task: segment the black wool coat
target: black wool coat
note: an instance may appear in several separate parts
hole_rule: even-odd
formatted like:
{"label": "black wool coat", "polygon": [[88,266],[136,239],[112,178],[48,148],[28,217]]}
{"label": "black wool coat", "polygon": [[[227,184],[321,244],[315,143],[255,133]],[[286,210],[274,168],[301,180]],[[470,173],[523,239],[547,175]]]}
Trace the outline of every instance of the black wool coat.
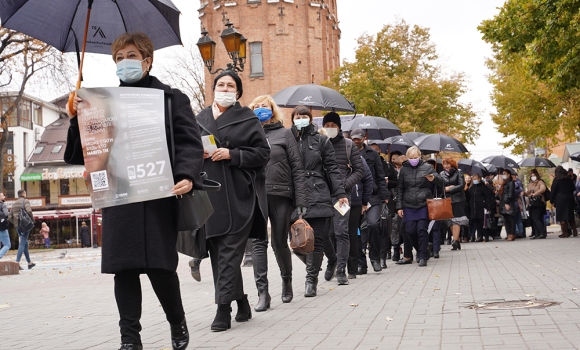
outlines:
{"label": "black wool coat", "polygon": [[308,206],[305,218],[332,217],[334,213],[332,198],[346,198],[344,186],[343,177],[336,162],[334,149],[328,137],[318,133],[314,124],[309,124],[307,127],[302,129],[300,134],[294,125],[291,129],[297,138],[302,156],[304,167],[306,174],[306,182],[308,194]]}
{"label": "black wool coat", "polygon": [[554,179],[551,189],[551,201],[556,209],[556,221],[565,221],[574,220],[574,213],[575,203],[574,192],[576,189],[573,180],[569,178],[565,178],[561,179]]}
{"label": "black wool coat", "polygon": [[470,214],[470,219],[484,219],[484,208],[493,213],[495,212],[496,204],[494,196],[491,190],[483,183],[476,184],[478,185],[472,184],[466,193],[469,206]]}
{"label": "black wool coat", "polygon": [[[177,231],[175,227],[175,196],[160,199],[111,207],[102,209],[102,273],[118,273],[126,270],[147,268],[175,271],[178,263],[178,256],[176,251]],[[132,85],[122,83],[121,86],[144,87],[163,90],[166,98],[172,98],[172,115],[175,143],[175,159],[172,166],[175,183],[184,179],[190,179],[196,188],[201,188],[200,172],[202,172],[203,148],[198,127],[188,97],[180,91],[162,83],[155,77],[146,75],[143,79]],[[77,117],[73,118],[69,127],[64,158],[68,164],[84,164]],[[165,116],[165,128],[168,147],[171,156],[169,117],[166,109]]]}
{"label": "black wool coat", "polygon": [[[202,135],[214,135],[218,148],[228,148],[232,160],[214,161],[209,158],[205,159],[203,168],[207,173],[209,178],[221,183],[221,191],[208,193],[215,211],[205,225],[207,238],[216,237],[229,234],[237,234],[247,227],[250,220],[254,217],[253,227],[250,232],[250,237],[265,240],[267,236],[267,219],[268,213],[265,180],[265,168],[269,160],[270,150],[263,128],[253,111],[237,103],[225,111],[215,120],[211,106],[204,109],[198,114],[197,119],[199,125],[202,130]],[[254,212],[257,205],[259,212]]]}
{"label": "black wool coat", "polygon": [[273,195],[287,197],[293,199],[295,207],[307,207],[307,191],[305,181],[305,174],[301,155],[298,144],[291,130],[283,126],[281,122],[264,124],[264,129],[269,146],[271,147],[270,158],[266,167],[266,190],[268,195]]}
{"label": "black wool coat", "polygon": [[359,151],[361,155],[365,160],[370,169],[373,176],[374,184],[373,192],[371,197],[370,204],[373,205],[377,205],[381,203],[390,198],[390,193],[387,184],[385,180],[385,175],[380,155],[373,149],[369,146],[363,143],[363,148]]}

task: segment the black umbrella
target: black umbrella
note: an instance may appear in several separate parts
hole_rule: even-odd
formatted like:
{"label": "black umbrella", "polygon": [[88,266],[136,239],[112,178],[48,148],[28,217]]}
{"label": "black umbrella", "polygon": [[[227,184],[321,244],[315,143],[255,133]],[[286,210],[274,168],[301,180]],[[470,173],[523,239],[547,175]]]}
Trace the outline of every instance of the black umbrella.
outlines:
{"label": "black umbrella", "polygon": [[360,116],[342,124],[342,131],[351,131],[355,129],[361,129],[367,132],[368,139],[378,139],[383,140],[392,136],[397,136],[401,135],[400,129],[394,124],[385,118],[381,117],[367,116]]}
{"label": "black umbrella", "polygon": [[422,136],[415,140],[414,141],[420,150],[426,153],[433,153],[445,151],[447,152],[468,153],[467,148],[459,141],[449,136],[442,134],[429,134]]}
{"label": "black umbrella", "polygon": [[497,175],[498,171],[497,167],[495,165],[491,164],[485,164],[485,166],[488,171],[491,175]]}
{"label": "black umbrella", "polygon": [[523,160],[518,164],[522,167],[541,167],[552,168],[556,167],[556,165],[548,159],[539,157],[531,157]]}
{"label": "black umbrella", "polygon": [[485,166],[485,165],[478,161],[471,159],[462,159],[458,161],[458,165],[461,170],[465,173],[469,175],[472,175],[477,174],[483,177],[491,175],[490,174],[490,173],[486,167]]}
{"label": "black umbrella", "polygon": [[486,158],[481,161],[483,163],[492,164],[498,167],[503,168],[508,168],[519,169],[520,167],[515,160],[511,159],[511,158],[502,155],[498,156],[491,156]]}
{"label": "black umbrella", "polygon": [[580,162],[580,152],[577,152],[572,154],[568,157],[574,161]]}
{"label": "black umbrella", "polygon": [[426,133],[418,132],[406,132],[401,135],[408,137],[410,140],[414,141],[420,137],[427,135]]}
{"label": "black umbrella", "polygon": [[376,143],[379,147],[382,153],[387,154],[396,151],[405,154],[408,148],[415,146],[414,142],[401,135],[397,136],[390,137],[384,140],[368,140],[369,145]]}
{"label": "black umbrella", "polygon": [[344,111],[351,112],[355,111],[351,103],[338,92],[333,89],[314,84],[308,84],[302,85],[291,86],[284,89],[275,94],[273,98],[277,105],[281,107],[292,108],[301,105],[308,107],[315,110],[321,110]]}

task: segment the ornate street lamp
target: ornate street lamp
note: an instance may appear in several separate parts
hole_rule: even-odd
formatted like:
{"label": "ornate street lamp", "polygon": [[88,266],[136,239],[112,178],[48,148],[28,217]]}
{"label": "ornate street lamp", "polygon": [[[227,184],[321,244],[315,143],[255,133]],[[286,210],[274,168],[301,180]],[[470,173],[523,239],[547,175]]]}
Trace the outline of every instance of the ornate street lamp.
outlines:
{"label": "ornate street lamp", "polygon": [[202,36],[198,41],[197,45],[199,49],[205,65],[210,73],[211,74],[215,74],[221,71],[228,70],[239,72],[243,71],[246,58],[246,43],[247,39],[235,29],[233,24],[228,19],[225,25],[227,28],[223,30],[220,37],[232,62],[227,63],[227,68],[218,68],[214,71],[212,71],[215,58],[215,48],[216,44],[209,36],[207,30],[202,29]]}

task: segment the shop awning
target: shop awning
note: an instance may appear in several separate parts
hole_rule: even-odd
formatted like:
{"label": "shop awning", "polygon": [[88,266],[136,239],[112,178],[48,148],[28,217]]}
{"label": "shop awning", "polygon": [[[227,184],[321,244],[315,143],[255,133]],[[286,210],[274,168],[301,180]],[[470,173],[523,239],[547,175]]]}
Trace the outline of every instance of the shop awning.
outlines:
{"label": "shop awning", "polygon": [[84,178],[85,168],[83,165],[55,164],[50,165],[38,165],[26,167],[20,177],[20,181],[31,181],[52,180]]}
{"label": "shop awning", "polygon": [[67,218],[89,218],[92,213],[93,213],[93,209],[73,209],[69,210],[57,210],[37,211],[33,211],[34,219],[37,220],[64,219]]}

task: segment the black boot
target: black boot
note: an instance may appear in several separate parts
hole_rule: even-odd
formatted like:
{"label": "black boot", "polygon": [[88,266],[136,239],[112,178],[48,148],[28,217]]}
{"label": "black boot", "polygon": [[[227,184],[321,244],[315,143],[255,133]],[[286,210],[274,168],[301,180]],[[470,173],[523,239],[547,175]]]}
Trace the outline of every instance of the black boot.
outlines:
{"label": "black boot", "polygon": [[329,260],[327,264],[327,266],[324,277],[326,281],[330,281],[335,276],[337,264],[337,260],[334,260],[334,262],[332,262]]}
{"label": "black boot", "polygon": [[170,325],[172,342],[172,346],[173,350],[183,350],[187,348],[189,341],[189,335],[185,318],[180,324],[176,325]]}
{"label": "black boot", "polygon": [[199,282],[201,281],[200,268],[201,259],[199,259],[193,258],[189,263],[190,268],[191,270],[191,274],[194,279]]}
{"label": "black boot", "polygon": [[306,255],[297,253],[295,251],[295,256],[299,258],[305,265],[307,264],[306,259]]}
{"label": "black boot", "polygon": [[270,304],[271,298],[267,290],[259,293],[259,299],[257,304],[255,308],[253,309],[257,312],[260,312],[267,311],[268,308],[270,308]]}
{"label": "black boot", "polygon": [[321,252],[310,252],[306,257],[306,269],[307,273],[305,285],[305,297],[315,297],[317,294],[317,289],[318,277],[324,254]]}
{"label": "black boot", "polygon": [[394,248],[392,256],[392,260],[395,261],[399,261],[400,259],[400,252],[399,247],[394,247]]}
{"label": "black boot", "polygon": [[231,313],[232,309],[229,304],[218,304],[216,315],[212,324],[211,325],[211,330],[219,332],[224,331],[231,328]]}
{"label": "black boot", "polygon": [[267,251],[268,241],[263,240],[253,239],[252,242],[252,257],[254,276],[257,289],[259,292],[259,300],[255,308],[255,312],[262,312],[267,310],[270,306],[270,299],[267,276],[268,268]]}
{"label": "black boot", "polygon": [[276,258],[280,269],[282,281],[282,289],[281,298],[283,303],[287,303],[291,302],[293,298],[292,279],[292,262],[290,249],[286,247],[285,249],[278,249],[275,253]]}
{"label": "black boot", "polygon": [[346,275],[345,268],[338,268],[336,274],[338,285],[348,285],[349,283],[348,279]]}
{"label": "black boot", "polygon": [[244,296],[242,299],[236,300],[238,308],[237,314],[236,314],[235,318],[236,322],[246,322],[250,319],[252,318],[251,308],[249,302],[247,298],[247,294],[244,294]]}
{"label": "black boot", "polygon": [[248,267],[252,266],[253,262],[252,259],[252,240],[254,239],[248,239],[247,242],[245,249],[244,258],[242,266],[244,267]]}
{"label": "black boot", "polygon": [[283,304],[284,303],[288,303],[292,301],[293,297],[292,278],[290,277],[291,278],[286,278],[282,280],[282,291],[281,296]]}
{"label": "black boot", "polygon": [[386,269],[387,268],[386,263],[386,259],[380,259],[380,265],[382,269]]}
{"label": "black boot", "polygon": [[124,343],[122,343],[120,348],[118,349],[121,350],[143,350],[143,348],[142,344]]}

